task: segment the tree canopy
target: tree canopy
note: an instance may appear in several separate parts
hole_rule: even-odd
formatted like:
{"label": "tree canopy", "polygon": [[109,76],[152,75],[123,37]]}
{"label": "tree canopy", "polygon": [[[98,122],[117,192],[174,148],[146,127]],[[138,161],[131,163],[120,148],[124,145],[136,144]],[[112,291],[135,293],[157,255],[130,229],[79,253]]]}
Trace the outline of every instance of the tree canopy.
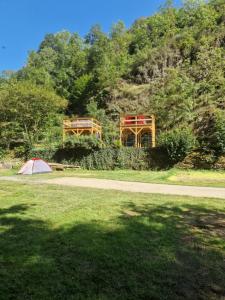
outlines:
{"label": "tree canopy", "polygon": [[66,107],[67,101],[58,96],[52,91],[50,91],[43,87],[38,86],[26,81],[20,82],[10,82],[5,86],[0,89],[0,125],[1,123],[0,134],[1,145],[9,148],[17,143],[26,145],[31,147],[42,138],[48,126],[60,111],[62,111]]}
{"label": "tree canopy", "polygon": [[[113,25],[109,34],[103,32],[100,25],[94,25],[84,39],[77,34],[64,31],[54,34],[47,34],[41,43],[38,50],[30,52],[26,65],[9,79],[2,78],[0,100],[5,110],[10,106],[17,110],[23,111],[25,107],[18,100],[17,93],[24,93],[23,100],[35,98],[34,94],[43,96],[29,105],[30,113],[24,112],[24,118],[28,120],[36,106],[42,106],[40,119],[47,106],[48,111],[54,114],[59,107],[60,99],[64,98],[68,100],[67,115],[86,115],[91,103],[95,102],[97,107],[100,111],[104,109],[105,117],[109,122],[114,120],[121,113],[152,113],[156,114],[158,132],[190,127],[196,136],[199,143],[203,143],[202,132],[202,126],[206,132],[215,126],[215,120],[219,119],[220,124],[215,128],[224,128],[225,122],[222,117],[225,106],[225,5],[223,0],[211,0],[207,2],[199,0],[186,0],[181,8],[175,8],[170,0],[153,16],[136,20],[130,29],[126,29],[122,20]],[[8,88],[13,84],[5,85],[6,80],[15,80],[12,92]],[[35,132],[36,118],[28,127]],[[211,134],[212,139],[215,143],[215,135]],[[217,145],[221,150],[225,146]],[[27,81],[32,88],[28,88]],[[211,147],[209,140],[207,146]],[[7,86],[6,91],[2,86]]]}

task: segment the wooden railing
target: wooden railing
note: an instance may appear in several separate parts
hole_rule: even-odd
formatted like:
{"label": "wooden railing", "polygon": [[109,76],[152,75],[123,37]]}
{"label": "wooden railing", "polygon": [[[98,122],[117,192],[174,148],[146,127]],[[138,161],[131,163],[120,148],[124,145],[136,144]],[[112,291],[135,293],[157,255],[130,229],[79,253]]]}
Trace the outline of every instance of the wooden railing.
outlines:
{"label": "wooden railing", "polygon": [[132,116],[122,117],[120,120],[120,126],[123,127],[130,127],[135,126],[133,127],[140,126],[147,126],[152,125],[152,124],[154,121],[154,116],[144,116],[138,115],[140,116]]}
{"label": "wooden railing", "polygon": [[101,126],[99,122],[95,119],[94,118],[90,118],[86,117],[88,118],[79,118],[68,120],[64,120],[63,125],[65,130],[66,129],[81,129],[90,128],[94,128],[98,130],[101,130]]}

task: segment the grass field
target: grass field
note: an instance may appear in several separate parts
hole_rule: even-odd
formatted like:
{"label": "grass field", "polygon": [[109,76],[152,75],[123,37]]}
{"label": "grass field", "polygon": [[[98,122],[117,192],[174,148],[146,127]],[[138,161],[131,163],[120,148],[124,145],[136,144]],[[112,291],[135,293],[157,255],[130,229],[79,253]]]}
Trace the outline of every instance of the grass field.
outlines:
{"label": "grass field", "polygon": [[[94,178],[107,179],[128,181],[132,181],[152,183],[162,183],[169,184],[201,186],[221,187],[225,187],[225,171],[217,171],[201,170],[197,171],[193,170],[185,170],[173,169],[165,171],[143,171],[125,170],[103,171],[95,171],[83,170],[79,169],[77,170],[67,170],[63,172],[54,172],[51,174],[34,176],[32,177],[50,178],[66,176],[71,177],[76,176],[88,178]],[[12,170],[8,171],[0,171],[0,175],[9,175],[16,174],[16,170]]]}
{"label": "grass field", "polygon": [[0,182],[0,299],[9,300],[33,299],[31,300],[93,299],[99,300],[130,299],[225,299],[225,204],[224,200],[140,194],[65,187],[29,185],[16,183]]}

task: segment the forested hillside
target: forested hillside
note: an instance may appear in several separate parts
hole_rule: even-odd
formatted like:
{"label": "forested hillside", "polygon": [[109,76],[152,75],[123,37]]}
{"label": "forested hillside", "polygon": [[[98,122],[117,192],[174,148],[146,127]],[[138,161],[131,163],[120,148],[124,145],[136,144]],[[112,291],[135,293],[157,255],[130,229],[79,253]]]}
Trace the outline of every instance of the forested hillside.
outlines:
{"label": "forested hillside", "polygon": [[[1,123],[1,143],[3,148],[4,141],[10,147],[10,141],[15,141],[19,135],[20,139],[34,144],[41,140],[57,138],[57,125],[64,108],[64,113],[68,115],[81,115],[92,114],[105,124],[105,143],[111,144],[117,140],[117,128],[116,123],[121,113],[128,113],[155,114],[157,121],[157,136],[158,144],[168,143],[174,139],[178,140],[187,139],[192,140],[194,147],[213,151],[219,155],[225,152],[225,0],[210,0],[207,4],[203,1],[187,0],[181,8],[174,8],[172,1],[168,1],[158,13],[147,18],[141,18],[135,21],[131,28],[126,29],[122,21],[114,25],[109,34],[104,33],[99,25],[93,26],[85,38],[81,38],[78,34],[65,31],[54,34],[48,34],[41,43],[38,50],[30,52],[26,66],[13,75],[1,79],[0,91]],[[25,114],[29,114],[21,103],[24,94],[29,95],[33,92],[32,96],[35,102],[35,93],[45,94],[33,110],[42,105],[45,99],[52,104],[47,108],[46,121],[41,122],[39,131],[39,123],[35,122],[31,127],[15,116],[19,112],[12,109],[14,105]],[[36,136],[31,138],[33,130]],[[56,100],[52,102],[54,96]]]}

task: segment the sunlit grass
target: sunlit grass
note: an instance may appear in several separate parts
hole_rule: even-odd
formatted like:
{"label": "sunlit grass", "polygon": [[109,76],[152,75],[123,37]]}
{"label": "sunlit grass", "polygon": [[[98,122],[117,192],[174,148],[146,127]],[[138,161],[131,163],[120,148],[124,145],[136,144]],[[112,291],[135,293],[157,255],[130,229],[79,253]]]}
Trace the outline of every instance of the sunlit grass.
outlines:
{"label": "sunlit grass", "polygon": [[[88,170],[76,169],[74,170],[56,171],[51,174],[45,174],[22,177],[30,180],[43,178],[72,177],[93,178],[106,179],[128,181],[133,181],[151,183],[160,183],[169,184],[201,186],[221,187],[225,187],[225,171],[203,170],[188,170],[172,169],[164,171],[146,171],[124,170],[107,170],[103,171],[93,170]],[[6,171],[0,171],[0,176],[5,176],[16,175],[17,170],[10,170]]]}
{"label": "sunlit grass", "polygon": [[127,193],[116,191],[110,191],[42,185],[30,185],[5,182],[0,182],[0,299],[113,299],[188,299],[189,295],[194,299],[220,299],[225,291],[224,263],[225,259],[225,204],[223,200],[174,196]]}

